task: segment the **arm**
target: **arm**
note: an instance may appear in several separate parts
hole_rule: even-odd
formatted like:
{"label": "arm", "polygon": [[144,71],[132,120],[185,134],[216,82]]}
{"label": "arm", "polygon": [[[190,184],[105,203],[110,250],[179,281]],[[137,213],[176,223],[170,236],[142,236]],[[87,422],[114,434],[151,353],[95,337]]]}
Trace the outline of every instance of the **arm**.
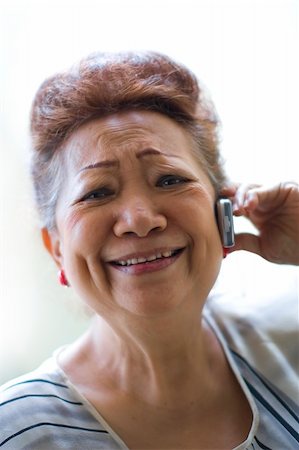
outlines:
{"label": "arm", "polygon": [[257,254],[271,262],[283,264],[290,264],[299,265],[299,185],[294,182],[286,182],[270,187],[265,187],[257,185],[241,185],[231,186],[224,188],[221,194],[230,197],[233,202],[234,216],[244,216],[248,218],[258,230],[258,235],[254,235],[249,233],[241,233],[236,235],[236,246],[230,251],[242,250],[246,250]]}

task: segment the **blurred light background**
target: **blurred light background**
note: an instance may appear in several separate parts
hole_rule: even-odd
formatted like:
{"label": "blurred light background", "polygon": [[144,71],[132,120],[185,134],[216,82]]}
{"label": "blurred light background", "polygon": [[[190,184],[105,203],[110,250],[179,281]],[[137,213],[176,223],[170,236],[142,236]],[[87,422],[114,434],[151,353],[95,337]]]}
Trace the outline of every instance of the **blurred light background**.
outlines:
{"label": "blurred light background", "polygon": [[[226,169],[232,180],[260,182],[268,184],[284,180],[298,180],[299,164],[298,119],[298,64],[299,46],[298,23],[298,1],[294,0],[106,0],[58,0],[0,1],[0,37],[1,41],[0,68],[1,107],[0,116],[0,300],[0,383],[35,367],[59,346],[72,341],[88,325],[88,319],[71,289],[67,290],[60,287],[56,279],[56,268],[42,247],[35,213],[32,205],[30,181],[28,177],[28,116],[32,99],[40,83],[51,74],[67,67],[90,52],[150,49],[166,53],[190,67],[204,84],[215,104],[222,123],[221,148],[226,161]],[[298,270],[294,267],[269,264],[257,256],[239,252],[225,259],[216,290],[242,291],[243,300],[252,308],[258,302],[290,294],[298,296]],[[249,228],[243,220],[236,220],[236,230]]]}

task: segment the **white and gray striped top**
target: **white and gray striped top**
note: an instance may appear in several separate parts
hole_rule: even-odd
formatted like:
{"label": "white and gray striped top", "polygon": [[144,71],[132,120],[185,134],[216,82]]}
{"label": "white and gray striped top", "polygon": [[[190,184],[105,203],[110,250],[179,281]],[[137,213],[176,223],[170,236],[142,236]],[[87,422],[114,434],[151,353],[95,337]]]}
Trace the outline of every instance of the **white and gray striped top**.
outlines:
{"label": "white and gray striped top", "polygon": [[[253,414],[252,426],[246,441],[237,446],[234,450],[267,450],[294,450],[299,448],[299,432],[298,407],[299,385],[295,367],[298,362],[297,344],[298,340],[298,322],[292,318],[285,322],[286,314],[278,311],[278,307],[271,305],[270,313],[264,310],[259,317],[254,311],[237,313],[229,311],[222,305],[212,303],[206,308],[205,319],[215,331],[223,347],[229,362],[251,406]],[[0,391],[0,450],[42,450],[65,449],[74,450],[129,449],[93,407],[76,389],[58,366],[55,355],[35,371],[13,380],[3,385]]]}

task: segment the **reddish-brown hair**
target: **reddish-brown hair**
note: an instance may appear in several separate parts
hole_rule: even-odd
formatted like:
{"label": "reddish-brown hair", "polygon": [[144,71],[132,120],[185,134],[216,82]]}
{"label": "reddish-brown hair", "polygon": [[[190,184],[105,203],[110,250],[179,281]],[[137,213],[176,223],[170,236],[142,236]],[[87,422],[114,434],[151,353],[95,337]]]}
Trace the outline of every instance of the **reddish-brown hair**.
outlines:
{"label": "reddish-brown hair", "polygon": [[31,169],[37,203],[43,226],[50,229],[55,226],[55,210],[61,184],[63,163],[61,156],[62,145],[73,131],[88,121],[124,110],[140,109],[157,111],[172,118],[188,130],[193,138],[197,155],[206,170],[217,193],[224,184],[225,177],[220,160],[217,137],[217,119],[212,105],[206,101],[196,78],[187,68],[164,55],[152,52],[143,53],[96,53],[84,59],[69,71],[55,75],[44,82],[39,89],[33,103],[31,115],[32,156]]}

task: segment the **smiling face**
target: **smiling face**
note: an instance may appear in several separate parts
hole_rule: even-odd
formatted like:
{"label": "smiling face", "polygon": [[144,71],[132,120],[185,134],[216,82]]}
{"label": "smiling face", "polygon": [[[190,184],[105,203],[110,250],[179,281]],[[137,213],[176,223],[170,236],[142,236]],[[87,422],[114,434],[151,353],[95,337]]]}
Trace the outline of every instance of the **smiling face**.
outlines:
{"label": "smiling face", "polygon": [[107,319],[121,313],[148,316],[178,311],[188,306],[202,305],[217,277],[222,256],[222,250],[214,214],[214,192],[208,177],[193,155],[193,143],[187,131],[171,119],[156,112],[130,111],[109,116],[86,124],[73,133],[65,145],[64,152],[66,170],[64,184],[59,197],[56,214],[57,229],[51,232],[52,254],[58,265],[64,268],[71,285],[91,308]]}

